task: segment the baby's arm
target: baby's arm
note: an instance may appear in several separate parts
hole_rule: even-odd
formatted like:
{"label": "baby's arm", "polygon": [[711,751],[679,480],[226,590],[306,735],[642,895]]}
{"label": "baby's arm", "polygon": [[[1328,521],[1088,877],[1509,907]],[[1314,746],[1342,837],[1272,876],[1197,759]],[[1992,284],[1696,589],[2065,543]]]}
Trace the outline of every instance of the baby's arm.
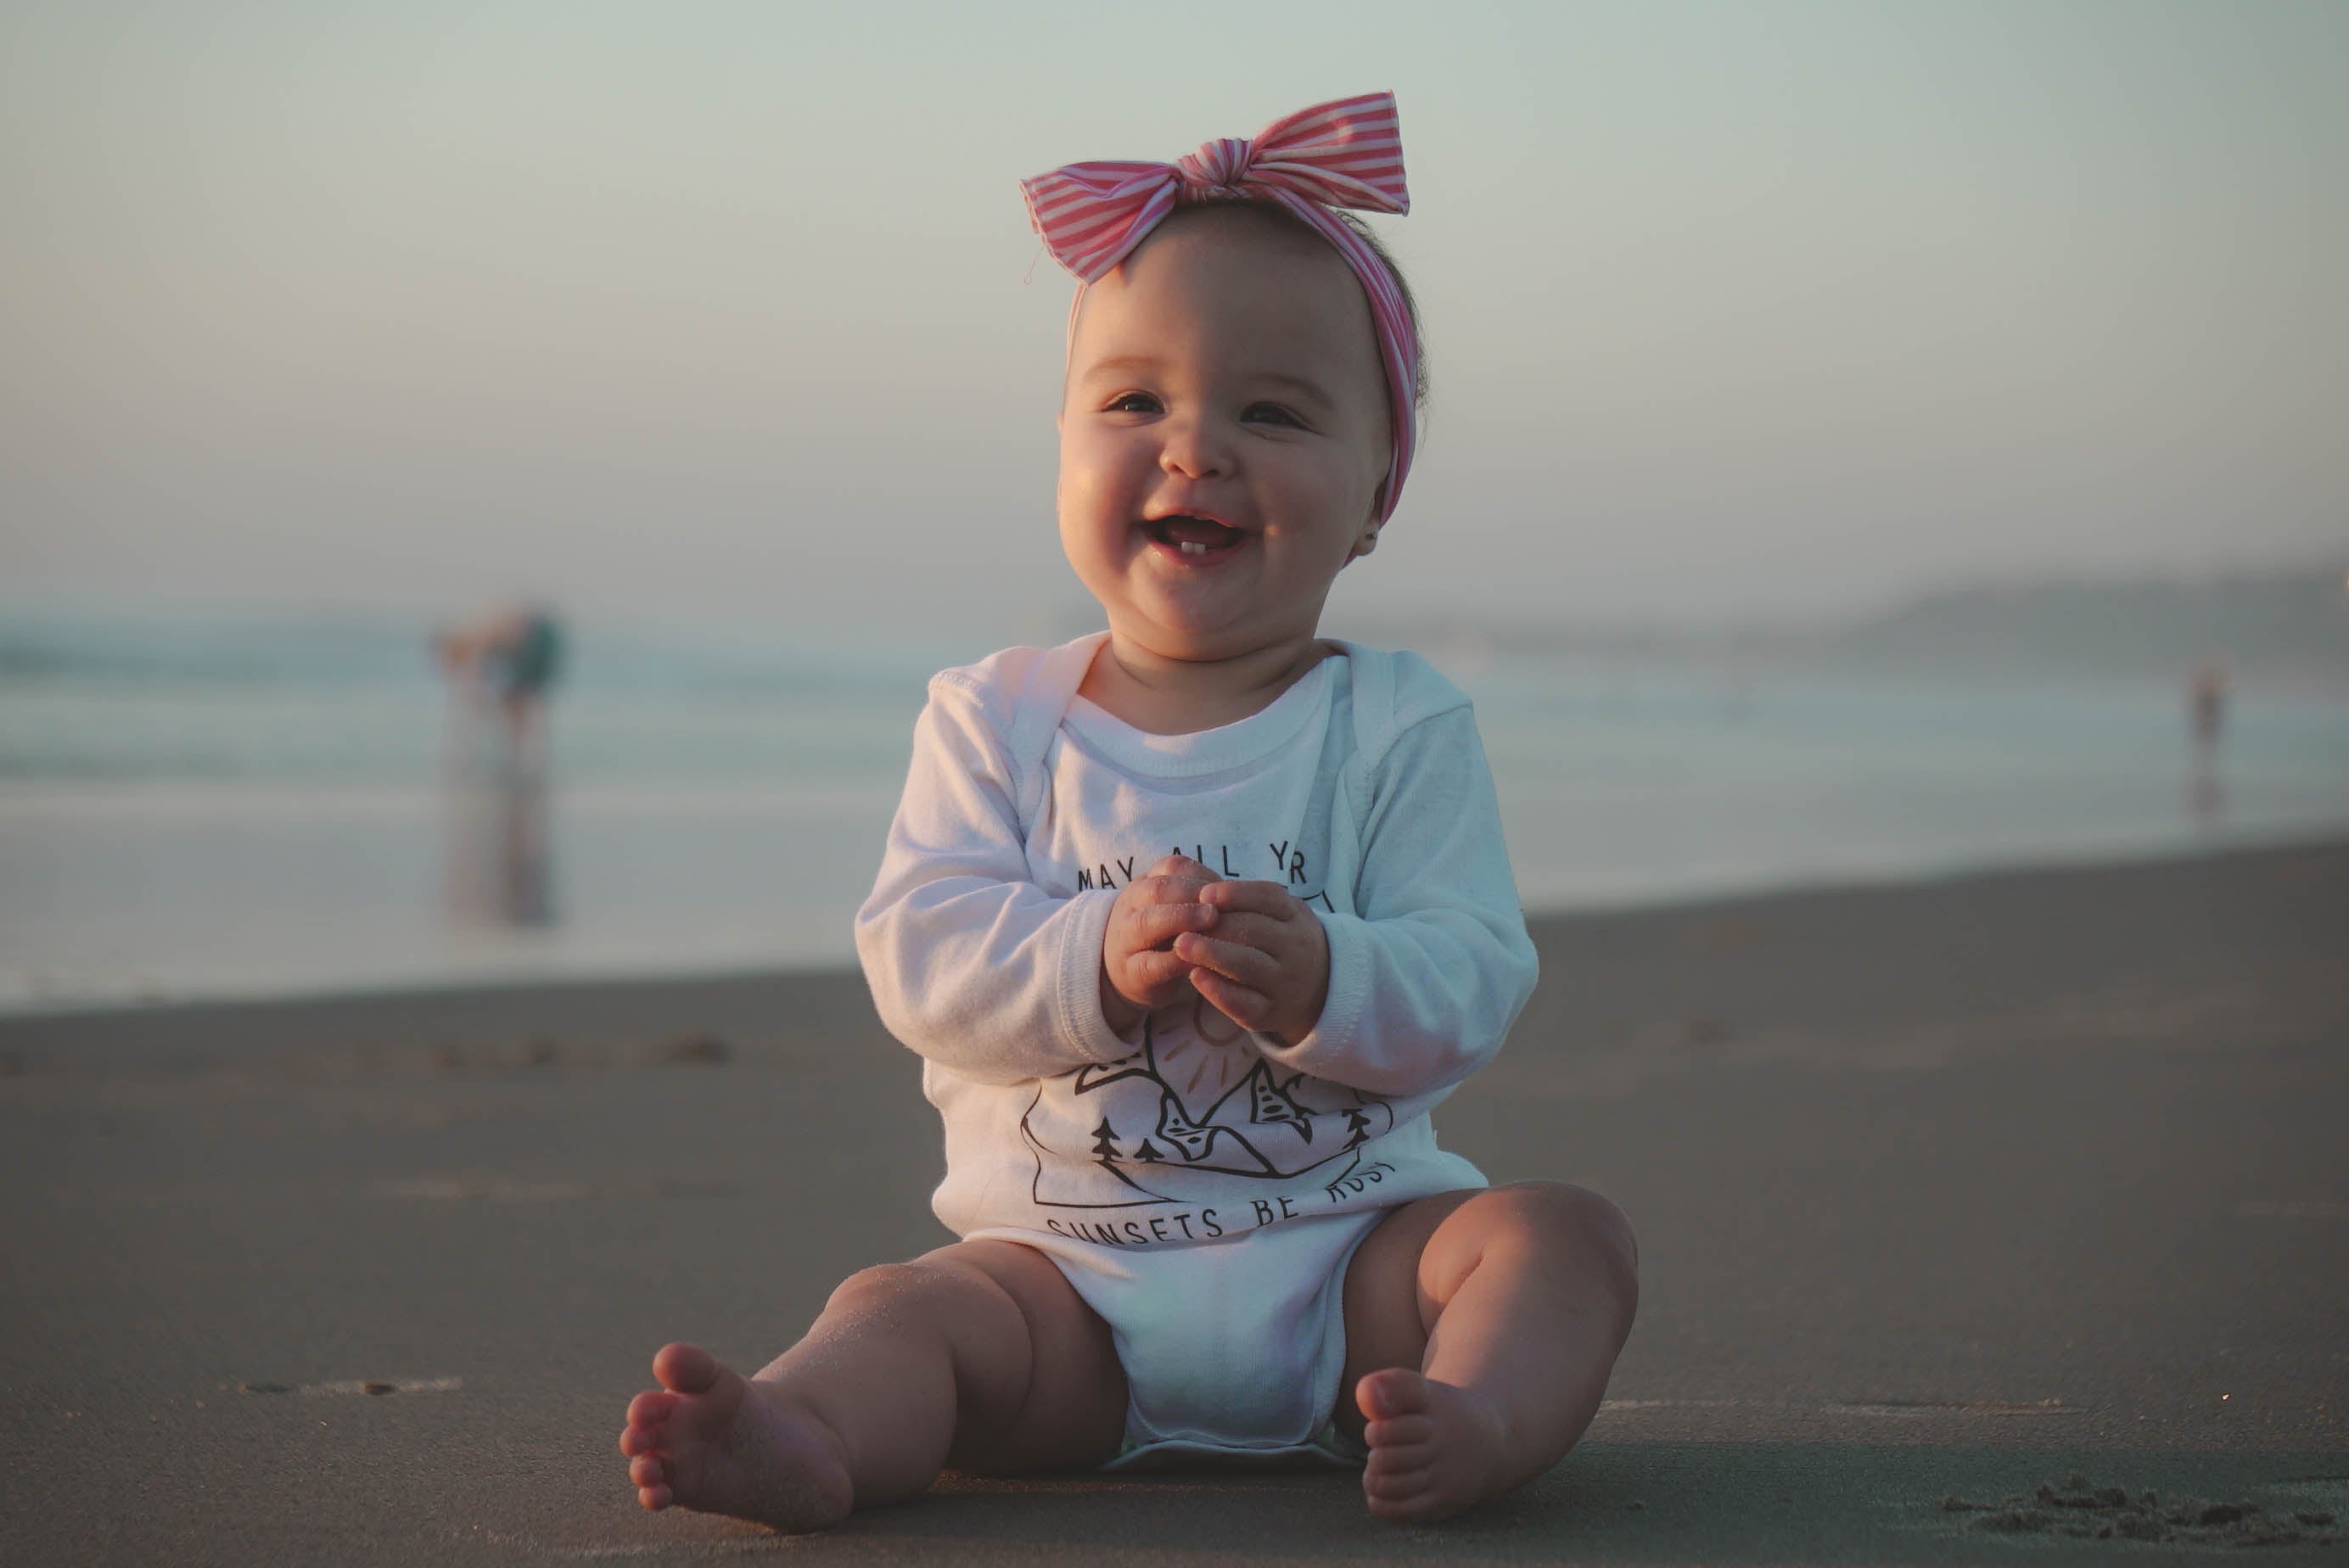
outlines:
{"label": "baby's arm", "polygon": [[881,1019],[897,1038],[926,1057],[983,1081],[1010,1082],[1118,1059],[1133,1050],[1104,1016],[1102,980],[1104,938],[1117,894],[1096,889],[1059,899],[1030,881],[1003,735],[1008,723],[978,691],[940,679],[917,723],[912,764],[875,885],[855,919],[857,947]]}
{"label": "baby's arm", "polygon": [[[1371,1092],[1399,1096],[1431,1091],[1462,1081],[1493,1055],[1533,989],[1538,968],[1507,861],[1492,781],[1470,709],[1464,706],[1420,721],[1396,741],[1376,769],[1352,913],[1320,913],[1315,918],[1327,944],[1325,992],[1300,1037],[1276,1029],[1261,1047],[1277,1063]],[[1239,922],[1219,913],[1216,936],[1232,935]],[[1309,987],[1314,973],[1309,958],[1293,974]]]}

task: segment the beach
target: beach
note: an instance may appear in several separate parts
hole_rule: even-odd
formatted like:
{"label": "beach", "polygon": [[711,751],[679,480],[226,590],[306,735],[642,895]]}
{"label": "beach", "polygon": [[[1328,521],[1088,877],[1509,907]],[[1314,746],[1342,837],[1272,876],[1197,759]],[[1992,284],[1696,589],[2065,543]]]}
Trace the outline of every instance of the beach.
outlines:
{"label": "beach", "polygon": [[1353,1478],[1337,1473],[943,1482],[926,1498],[800,1541],[719,1519],[637,1511],[614,1441],[663,1341],[695,1338],[747,1370],[787,1346],[846,1273],[948,1240],[926,1209],[940,1143],[914,1057],[885,1035],[854,972],[509,986],[0,1016],[0,1208],[8,1238],[0,1370],[0,1560],[10,1563],[686,1561],[1247,1563],[1347,1561],[1997,1562],[2177,1553],[2263,1542],[2288,1559],[2349,1555],[2349,843],[2338,839],[2085,867],[2010,871],[1538,918],[1543,982],[1502,1057],[1437,1112],[1440,1135],[1498,1181],[1545,1176],[1590,1184],[1630,1214],[1644,1253],[1640,1319],[1589,1437],[1550,1475],[1449,1525],[1398,1530],[1364,1518]]}

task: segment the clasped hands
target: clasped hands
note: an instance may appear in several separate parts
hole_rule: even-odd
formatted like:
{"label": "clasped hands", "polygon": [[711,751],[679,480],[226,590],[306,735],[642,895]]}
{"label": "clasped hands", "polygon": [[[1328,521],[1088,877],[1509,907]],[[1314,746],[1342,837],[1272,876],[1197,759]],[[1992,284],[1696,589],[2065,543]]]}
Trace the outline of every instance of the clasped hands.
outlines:
{"label": "clasped hands", "polygon": [[1119,892],[1103,938],[1101,997],[1105,1019],[1117,1033],[1125,1033],[1144,1015],[1194,991],[1238,1026],[1294,1046],[1313,1030],[1327,997],[1330,956],[1326,934],[1316,913],[1278,882],[1223,879],[1190,857],[1170,854]]}

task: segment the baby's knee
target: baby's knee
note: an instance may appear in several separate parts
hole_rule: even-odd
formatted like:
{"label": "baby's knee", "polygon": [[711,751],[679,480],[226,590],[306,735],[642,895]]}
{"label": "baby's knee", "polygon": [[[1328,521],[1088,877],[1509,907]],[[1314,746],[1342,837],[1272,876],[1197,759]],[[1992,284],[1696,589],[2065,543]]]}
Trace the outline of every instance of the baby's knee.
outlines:
{"label": "baby's knee", "polygon": [[1583,1266],[1602,1268],[1629,1287],[1636,1288],[1639,1260],[1637,1239],[1627,1215],[1613,1202],[1589,1189],[1568,1183],[1537,1181],[1515,1183],[1488,1191],[1472,1202],[1485,1207],[1487,1222],[1505,1238],[1519,1240],[1549,1253],[1571,1256]]}
{"label": "baby's knee", "polygon": [[934,1317],[964,1323],[1017,1308],[1002,1287],[981,1269],[956,1260],[927,1256],[908,1262],[885,1263],[859,1270],[836,1286],[826,1305],[825,1315],[897,1323]]}

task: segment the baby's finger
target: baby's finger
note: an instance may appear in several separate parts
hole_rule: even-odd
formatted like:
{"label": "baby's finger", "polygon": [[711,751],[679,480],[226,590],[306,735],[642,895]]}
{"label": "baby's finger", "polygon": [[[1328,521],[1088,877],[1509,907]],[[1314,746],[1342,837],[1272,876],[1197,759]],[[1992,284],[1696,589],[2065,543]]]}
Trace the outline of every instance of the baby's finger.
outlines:
{"label": "baby's finger", "polygon": [[1197,861],[1178,852],[1164,857],[1144,873],[1146,877],[1172,876],[1194,882],[1212,882],[1220,880],[1216,873]]}
{"label": "baby's finger", "polygon": [[1190,981],[1200,995],[1224,1016],[1243,1028],[1256,1030],[1271,1016],[1270,1000],[1264,994],[1203,967],[1193,972]]}
{"label": "baby's finger", "polygon": [[1195,965],[1164,949],[1140,952],[1128,959],[1124,966],[1124,990],[1144,992],[1160,991],[1188,975]]}
{"label": "baby's finger", "polygon": [[1197,897],[1221,910],[1244,911],[1278,918],[1292,916],[1302,905],[1283,885],[1267,881],[1219,881],[1200,888]]}
{"label": "baby's finger", "polygon": [[1280,967],[1268,954],[1255,947],[1189,933],[1176,938],[1172,955],[1257,990],[1268,989],[1277,982]]}
{"label": "baby's finger", "polygon": [[1182,903],[1197,902],[1199,892],[1206,883],[1198,878],[1178,873],[1152,874],[1137,880],[1128,890],[1139,902],[1146,903]]}
{"label": "baby's finger", "polygon": [[1212,930],[1215,938],[1245,946],[1276,956],[1295,952],[1301,942],[1297,923],[1254,912],[1221,910],[1211,904],[1206,906],[1217,912],[1211,924],[1198,929]]}
{"label": "baby's finger", "polygon": [[1178,903],[1145,905],[1133,912],[1129,929],[1132,946],[1137,949],[1160,949],[1184,932],[1203,931],[1216,923],[1217,910],[1203,903]]}

